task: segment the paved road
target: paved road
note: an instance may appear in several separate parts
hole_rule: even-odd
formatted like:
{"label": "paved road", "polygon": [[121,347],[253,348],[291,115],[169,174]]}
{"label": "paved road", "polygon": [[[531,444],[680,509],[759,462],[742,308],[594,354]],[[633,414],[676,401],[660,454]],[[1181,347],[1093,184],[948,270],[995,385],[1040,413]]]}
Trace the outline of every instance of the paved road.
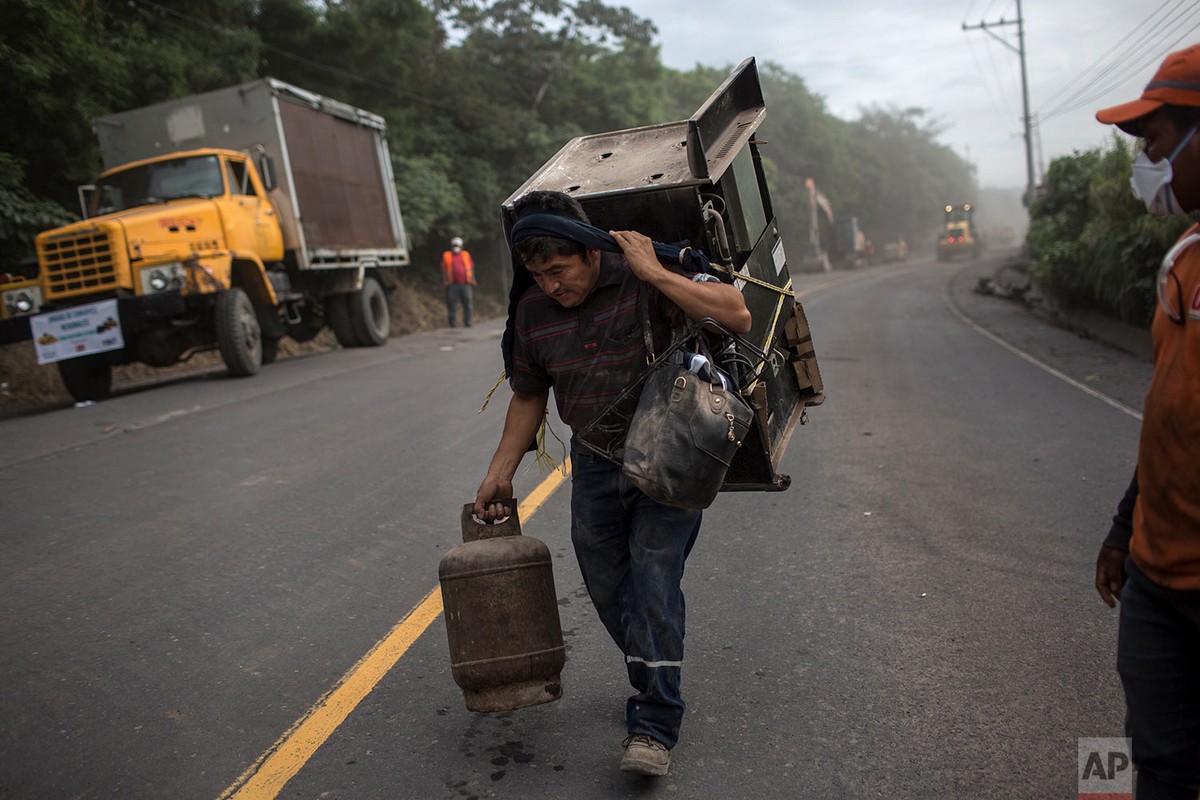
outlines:
{"label": "paved road", "polygon": [[[311,755],[292,762],[294,778],[259,797],[331,798],[612,797],[992,798],[1074,796],[1078,737],[1119,736],[1122,712],[1114,661],[1115,619],[1090,589],[1093,556],[1132,467],[1147,363],[1047,325],[1016,306],[969,291],[994,264],[909,263],[800,279],[830,399],[793,438],[783,469],[795,482],[786,493],[726,495],[711,508],[688,570],[687,720],[670,775],[654,785],[616,772],[625,693],[620,656],[595,619],[569,550],[567,486],[553,493],[524,526],[552,549],[569,654],[563,701],[513,714],[467,713],[450,678],[442,620],[434,620]],[[246,381],[208,375],[130,393],[92,407],[59,409],[0,421],[0,553],[0,798],[213,798],[243,785],[240,777],[436,585],[436,561],[458,540],[457,511],[471,497],[497,438],[506,394],[481,416],[475,413],[498,373],[499,322],[406,337],[378,350],[353,350],[287,360]],[[544,478],[532,468],[518,476],[518,494],[529,494]]]}

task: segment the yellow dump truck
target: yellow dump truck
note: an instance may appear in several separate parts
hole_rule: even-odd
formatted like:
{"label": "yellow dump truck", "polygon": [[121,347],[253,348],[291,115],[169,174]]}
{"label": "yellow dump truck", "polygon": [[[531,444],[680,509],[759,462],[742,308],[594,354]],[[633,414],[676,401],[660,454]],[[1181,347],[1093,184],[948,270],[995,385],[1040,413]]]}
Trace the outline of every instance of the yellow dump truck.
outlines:
{"label": "yellow dump truck", "polygon": [[944,226],[937,243],[937,257],[939,261],[950,261],[955,255],[965,255],[972,259],[977,258],[982,250],[982,241],[974,222],[974,208],[969,202],[958,206],[949,204],[944,207]]}
{"label": "yellow dump truck", "polygon": [[391,321],[386,291],[395,286],[394,270],[409,264],[407,241],[395,193],[384,118],[267,77],[258,81],[100,118],[95,123],[105,169],[93,186],[81,188],[84,220],[37,236],[40,296],[26,313],[39,363],[56,363],[66,387],[77,400],[99,400],[109,395],[113,365],[138,361],[157,367],[174,364],[201,350],[218,349],[231,375],[250,376],[275,359],[282,336],[306,341],[328,324],[343,346],[378,346],[387,340]]}

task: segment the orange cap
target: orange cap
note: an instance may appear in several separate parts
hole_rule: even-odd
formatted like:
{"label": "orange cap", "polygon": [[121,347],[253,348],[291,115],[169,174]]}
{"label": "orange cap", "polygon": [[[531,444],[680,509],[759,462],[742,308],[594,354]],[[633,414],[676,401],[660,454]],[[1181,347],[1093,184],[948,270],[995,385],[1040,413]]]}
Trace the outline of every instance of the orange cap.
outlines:
{"label": "orange cap", "polygon": [[1166,57],[1139,99],[1098,111],[1095,116],[1102,123],[1116,125],[1128,134],[1139,135],[1143,118],[1165,105],[1200,107],[1200,45],[1195,45],[1172,53]]}

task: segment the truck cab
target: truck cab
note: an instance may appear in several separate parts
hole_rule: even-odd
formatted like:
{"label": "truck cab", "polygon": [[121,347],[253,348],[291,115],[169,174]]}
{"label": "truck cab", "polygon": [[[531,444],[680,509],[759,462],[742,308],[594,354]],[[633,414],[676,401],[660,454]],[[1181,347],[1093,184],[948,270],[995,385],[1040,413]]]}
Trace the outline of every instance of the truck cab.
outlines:
{"label": "truck cab", "polygon": [[[181,244],[191,253],[204,243],[204,234],[220,229],[223,249],[252,253],[265,263],[279,261],[284,254],[280,229],[273,218],[277,212],[254,164],[246,154],[232,151],[205,149],[137,162],[107,172],[100,176],[92,193],[91,217],[99,217],[140,208],[146,209],[139,232],[131,230],[137,221],[127,217],[131,241],[144,239],[147,249],[142,258],[153,258],[157,248],[170,257],[179,257]],[[172,225],[173,217],[183,221],[208,219],[205,231]]]}
{"label": "truck cab", "polygon": [[261,332],[281,304],[267,267],[283,257],[282,237],[273,204],[253,162],[242,152],[202,148],[134,162],[102,173],[91,190],[84,220],[39,234],[36,243],[41,279],[42,313],[32,320],[31,331],[40,363],[57,363],[67,390],[78,399],[100,399],[110,392],[112,365],[134,361],[166,367],[216,342],[233,374],[253,374],[262,363],[272,360],[277,340],[268,343]]}
{"label": "truck cab", "polygon": [[[102,173],[90,191],[88,216],[79,222],[40,234],[37,238],[37,251],[45,288],[44,302],[52,308],[107,290],[122,298],[147,297],[174,290],[182,295],[208,294],[227,286],[235,261],[247,261],[260,268],[282,258],[283,250],[275,209],[252,162],[241,152],[205,149],[136,162]],[[273,305],[270,285],[248,286],[252,294]]]}

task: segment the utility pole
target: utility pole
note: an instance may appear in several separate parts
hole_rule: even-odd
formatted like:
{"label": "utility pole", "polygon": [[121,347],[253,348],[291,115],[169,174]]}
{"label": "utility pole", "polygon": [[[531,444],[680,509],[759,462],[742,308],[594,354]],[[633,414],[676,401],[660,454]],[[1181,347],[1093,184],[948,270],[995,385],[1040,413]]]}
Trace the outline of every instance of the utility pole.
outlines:
{"label": "utility pole", "polygon": [[[1002,17],[999,21],[993,22],[982,21],[975,25],[961,24],[964,31],[979,29],[991,36],[1003,45],[1016,53],[1019,57],[1022,87],[1024,135],[1026,155],[1027,183],[1025,202],[1027,207],[1033,203],[1035,186],[1032,128],[1032,121],[1029,105],[1029,97],[1021,0],[1016,0],[1017,20],[1007,20]],[[993,32],[991,28],[1016,24],[1018,35],[1018,46],[1014,47],[1010,42]]]}

